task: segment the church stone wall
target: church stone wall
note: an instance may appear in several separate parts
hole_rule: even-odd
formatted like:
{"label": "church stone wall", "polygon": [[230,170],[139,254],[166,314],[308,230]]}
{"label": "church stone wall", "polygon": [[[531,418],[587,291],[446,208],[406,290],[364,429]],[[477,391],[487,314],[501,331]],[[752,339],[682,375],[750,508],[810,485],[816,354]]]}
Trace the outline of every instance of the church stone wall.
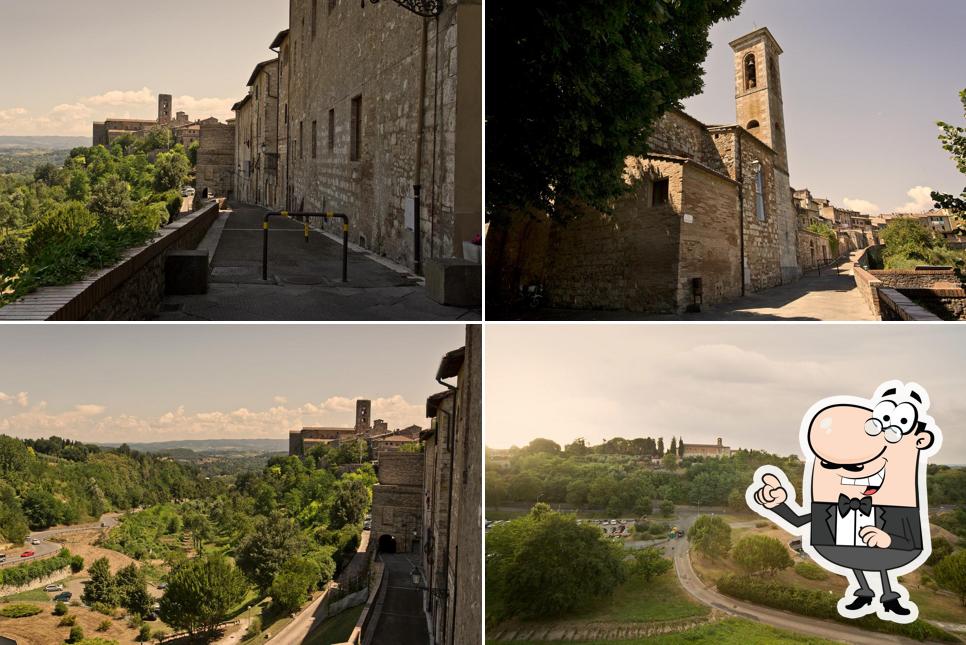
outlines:
{"label": "church stone wall", "polygon": [[223,124],[217,123],[204,123],[200,124],[199,146],[197,152],[196,179],[196,189],[199,194],[207,187],[211,196],[227,197],[231,192],[234,169],[234,163],[235,129],[233,124]]}

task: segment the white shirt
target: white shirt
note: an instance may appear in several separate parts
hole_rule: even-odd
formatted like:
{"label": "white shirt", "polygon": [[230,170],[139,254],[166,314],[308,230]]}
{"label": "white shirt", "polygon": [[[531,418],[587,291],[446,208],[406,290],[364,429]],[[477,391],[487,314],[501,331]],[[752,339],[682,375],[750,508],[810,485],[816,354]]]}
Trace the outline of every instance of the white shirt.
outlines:
{"label": "white shirt", "polygon": [[842,546],[867,546],[859,535],[859,531],[868,526],[874,526],[875,520],[875,506],[872,507],[869,515],[864,515],[859,509],[851,510],[843,517],[839,512],[836,505],[834,508],[836,523],[835,544]]}

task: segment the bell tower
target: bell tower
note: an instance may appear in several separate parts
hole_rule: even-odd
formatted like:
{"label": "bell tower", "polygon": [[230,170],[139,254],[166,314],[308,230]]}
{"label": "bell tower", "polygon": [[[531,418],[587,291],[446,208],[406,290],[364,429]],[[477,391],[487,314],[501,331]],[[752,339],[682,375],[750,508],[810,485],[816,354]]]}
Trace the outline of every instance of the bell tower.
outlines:
{"label": "bell tower", "polygon": [[776,163],[787,173],[788,167],[780,73],[778,59],[783,51],[768,29],[763,27],[729,43],[734,52],[736,79],[736,101],[737,123],[775,150],[777,154]]}
{"label": "bell tower", "polygon": [[158,124],[167,124],[171,122],[172,118],[172,96],[168,94],[159,94],[158,111]]}

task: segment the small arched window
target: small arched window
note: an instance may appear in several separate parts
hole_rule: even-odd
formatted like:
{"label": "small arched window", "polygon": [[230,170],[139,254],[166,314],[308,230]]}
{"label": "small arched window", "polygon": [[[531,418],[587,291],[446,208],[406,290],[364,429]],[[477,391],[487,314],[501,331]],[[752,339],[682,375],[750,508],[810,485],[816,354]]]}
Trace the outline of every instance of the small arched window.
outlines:
{"label": "small arched window", "polygon": [[751,130],[759,127],[760,125],[758,121],[756,120],[752,120],[747,124],[746,129]]}
{"label": "small arched window", "polygon": [[752,89],[757,86],[756,65],[755,56],[753,53],[749,53],[744,59],[745,87],[746,90]]}

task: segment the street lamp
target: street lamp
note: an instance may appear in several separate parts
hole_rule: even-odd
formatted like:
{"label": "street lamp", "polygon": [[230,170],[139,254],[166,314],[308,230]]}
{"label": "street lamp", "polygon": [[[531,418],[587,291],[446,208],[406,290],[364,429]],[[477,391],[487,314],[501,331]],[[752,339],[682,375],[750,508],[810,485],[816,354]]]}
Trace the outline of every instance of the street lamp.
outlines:
{"label": "street lamp", "polygon": [[[442,10],[443,0],[392,0],[402,7],[411,12],[424,17],[435,17],[439,16]],[[381,0],[368,0],[372,4],[377,4]],[[365,7],[365,0],[361,0],[362,7]]]}
{"label": "street lamp", "polygon": [[415,588],[420,591],[428,591],[434,596],[441,598],[446,597],[447,593],[446,588],[438,588],[430,589],[424,585],[422,575],[418,567],[414,566],[413,567],[410,574],[412,582]]}

